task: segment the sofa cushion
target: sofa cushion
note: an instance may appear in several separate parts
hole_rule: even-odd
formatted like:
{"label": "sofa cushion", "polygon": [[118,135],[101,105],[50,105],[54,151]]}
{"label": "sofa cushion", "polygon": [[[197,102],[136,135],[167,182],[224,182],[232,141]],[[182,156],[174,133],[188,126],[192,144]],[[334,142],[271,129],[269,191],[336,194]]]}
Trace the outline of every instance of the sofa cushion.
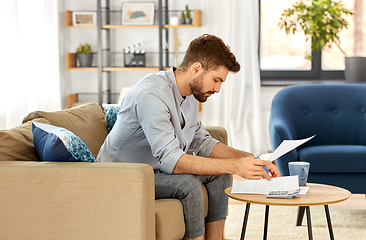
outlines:
{"label": "sofa cushion", "polygon": [[106,116],[107,128],[108,132],[110,132],[114,125],[117,119],[117,115],[120,109],[120,105],[118,104],[107,104],[105,103],[101,105],[104,108]]}
{"label": "sofa cushion", "polygon": [[34,148],[32,136],[32,123],[35,122],[46,123],[50,123],[49,121],[43,118],[36,118],[29,122],[23,124],[14,128],[7,130],[0,130],[0,160],[5,161],[15,161],[19,160],[24,161],[39,161]]}
{"label": "sofa cushion", "polygon": [[158,240],[179,239],[183,239],[185,234],[185,227],[183,211],[182,205],[180,201],[176,199],[159,199],[155,201],[155,215],[156,235],[156,239]]}
{"label": "sofa cushion", "polygon": [[108,133],[107,129],[106,124],[105,116],[102,109],[98,104],[94,103],[89,103],[72,108],[59,111],[50,112],[40,111],[36,111],[29,114],[23,119],[23,123],[36,118],[43,118],[47,119],[50,123],[52,125],[64,128],[69,130],[79,137],[87,146],[96,158],[100,148],[104,141]]}
{"label": "sofa cushion", "polygon": [[48,124],[38,123],[32,123],[33,140],[35,149],[38,156],[40,160],[45,161],[72,162],[96,162],[95,158],[82,140],[77,136],[70,131],[66,129],[54,126]]}
{"label": "sofa cushion", "polygon": [[310,173],[366,173],[366,146],[356,145],[323,145],[319,146],[312,146],[304,148],[298,151],[299,155],[299,158],[301,161],[310,162]]}

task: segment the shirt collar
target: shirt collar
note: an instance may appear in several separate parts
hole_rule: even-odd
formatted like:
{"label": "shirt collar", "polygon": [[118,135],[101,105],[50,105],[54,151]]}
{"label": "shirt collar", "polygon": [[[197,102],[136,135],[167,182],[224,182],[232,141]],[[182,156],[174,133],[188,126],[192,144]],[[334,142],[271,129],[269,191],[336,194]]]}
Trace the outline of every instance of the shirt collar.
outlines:
{"label": "shirt collar", "polygon": [[185,99],[185,98],[182,97],[179,91],[176,80],[174,73],[175,67],[173,67],[166,71],[166,73],[172,84],[172,86],[174,94],[176,100],[179,104],[180,107]]}

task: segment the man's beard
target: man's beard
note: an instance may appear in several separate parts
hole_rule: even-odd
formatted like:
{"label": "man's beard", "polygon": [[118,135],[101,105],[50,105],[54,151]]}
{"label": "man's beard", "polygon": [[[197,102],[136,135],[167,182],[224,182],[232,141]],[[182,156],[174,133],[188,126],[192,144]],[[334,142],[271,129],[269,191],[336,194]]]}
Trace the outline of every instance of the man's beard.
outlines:
{"label": "man's beard", "polygon": [[203,83],[202,85],[204,74],[202,74],[193,79],[195,80],[189,84],[189,85],[193,95],[199,102],[205,102],[209,96],[209,95],[206,94],[213,94],[216,92],[209,91],[207,92],[203,92]]}

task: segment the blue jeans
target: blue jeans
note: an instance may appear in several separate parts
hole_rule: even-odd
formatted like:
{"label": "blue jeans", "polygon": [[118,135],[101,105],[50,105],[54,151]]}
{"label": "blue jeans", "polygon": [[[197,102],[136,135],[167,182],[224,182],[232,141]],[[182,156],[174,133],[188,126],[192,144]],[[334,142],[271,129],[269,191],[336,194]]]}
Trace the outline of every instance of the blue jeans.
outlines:
{"label": "blue jeans", "polygon": [[[202,236],[205,231],[205,223],[209,222],[213,222],[226,219],[228,204],[228,198],[224,191],[227,188],[231,186],[232,179],[231,175],[199,176],[188,174],[169,174],[157,171],[155,173],[155,199],[168,198],[174,198],[180,200],[182,204],[185,223],[185,238],[196,238]],[[204,184],[208,193],[208,215],[204,220],[203,215],[203,207],[202,184]]]}

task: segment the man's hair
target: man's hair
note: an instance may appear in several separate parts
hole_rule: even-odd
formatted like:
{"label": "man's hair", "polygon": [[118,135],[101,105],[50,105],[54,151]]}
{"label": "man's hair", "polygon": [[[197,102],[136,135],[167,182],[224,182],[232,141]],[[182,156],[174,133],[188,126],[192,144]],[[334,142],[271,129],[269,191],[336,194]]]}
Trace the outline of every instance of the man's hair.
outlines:
{"label": "man's hair", "polygon": [[237,61],[235,56],[230,50],[229,46],[224,43],[222,39],[216,36],[208,34],[203,35],[198,37],[191,42],[186,52],[183,60],[179,67],[184,71],[186,71],[188,67],[196,62],[200,62],[202,64],[204,71],[214,70],[221,66],[225,66],[230,72],[238,72],[240,69],[240,65]]}

